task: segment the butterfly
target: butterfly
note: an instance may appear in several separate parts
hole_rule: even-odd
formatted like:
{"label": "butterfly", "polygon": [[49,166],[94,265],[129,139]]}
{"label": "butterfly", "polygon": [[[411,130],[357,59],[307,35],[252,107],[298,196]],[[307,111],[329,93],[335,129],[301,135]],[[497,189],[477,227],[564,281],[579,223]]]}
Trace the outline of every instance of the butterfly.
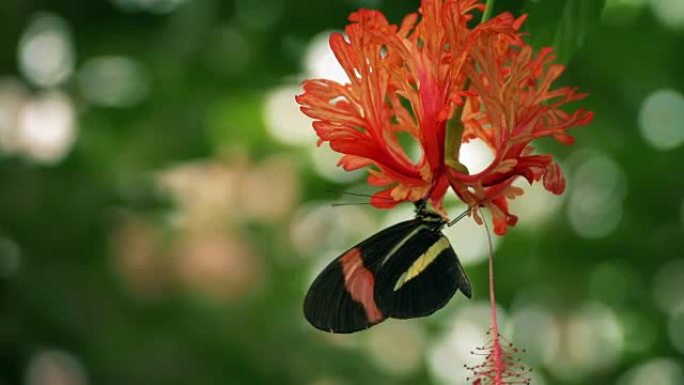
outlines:
{"label": "butterfly", "polygon": [[333,260],[315,279],[309,289],[304,301],[304,314],[309,323],[319,330],[335,333],[351,333],[368,328],[381,322],[388,318],[405,319],[427,316],[444,307],[458,289],[469,299],[472,294],[471,285],[460,262],[449,241],[440,231],[445,225],[454,223],[468,212],[449,222],[437,213],[426,208],[426,202],[421,200],[416,202],[415,218],[395,224],[362,241]]}

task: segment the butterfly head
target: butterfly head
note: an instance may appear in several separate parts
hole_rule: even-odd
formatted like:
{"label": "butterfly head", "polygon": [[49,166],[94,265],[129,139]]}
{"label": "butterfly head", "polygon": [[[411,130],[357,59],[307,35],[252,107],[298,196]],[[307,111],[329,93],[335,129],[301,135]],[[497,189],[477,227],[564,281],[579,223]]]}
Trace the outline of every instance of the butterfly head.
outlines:
{"label": "butterfly head", "polygon": [[437,229],[441,229],[447,222],[443,216],[427,208],[426,200],[420,200],[415,202],[414,201],[415,207],[416,218],[421,221]]}

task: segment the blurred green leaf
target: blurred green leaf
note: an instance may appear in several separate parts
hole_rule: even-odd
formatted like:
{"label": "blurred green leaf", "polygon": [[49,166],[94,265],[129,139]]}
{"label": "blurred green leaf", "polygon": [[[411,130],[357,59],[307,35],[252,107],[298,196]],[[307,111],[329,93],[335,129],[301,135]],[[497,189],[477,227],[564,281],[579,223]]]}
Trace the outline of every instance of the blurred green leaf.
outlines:
{"label": "blurred green leaf", "polygon": [[582,46],[587,35],[594,25],[599,21],[601,13],[604,7],[605,0],[528,0],[523,11],[528,14],[528,19],[525,24],[526,31],[530,33],[530,43],[536,48],[547,46],[552,46],[557,56],[557,62],[566,63],[570,60],[575,51]]}

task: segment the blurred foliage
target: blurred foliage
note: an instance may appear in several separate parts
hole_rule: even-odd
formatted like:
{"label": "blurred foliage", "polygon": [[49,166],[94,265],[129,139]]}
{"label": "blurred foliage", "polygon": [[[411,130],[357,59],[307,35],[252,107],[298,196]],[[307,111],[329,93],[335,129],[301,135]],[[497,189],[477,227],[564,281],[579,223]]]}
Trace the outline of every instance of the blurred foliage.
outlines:
{"label": "blurred foliage", "polygon": [[527,28],[530,32],[530,43],[537,48],[547,46],[553,47],[557,56],[557,62],[567,63],[576,49],[581,48],[584,41],[599,19],[604,6],[605,1],[583,0],[563,0],[565,1],[529,2],[523,10],[528,16]]}
{"label": "blurred foliage", "polygon": [[[51,382],[35,376],[36,356],[47,349],[67,352],[78,361],[90,384],[292,384],[301,385],[446,383],[434,375],[430,348],[442,339],[452,316],[469,305],[460,297],[432,318],[410,322],[425,334],[415,371],[387,371],[370,348],[377,328],[349,337],[328,337],[306,325],[299,309],[312,273],[327,259],[370,233],[349,236],[328,255],[305,258],[291,240],[300,206],[335,199],[326,189],[360,189],[353,182],[331,181],[318,174],[309,155],[316,140],[299,146],[280,143],[269,134],[263,111],[264,99],[275,86],[299,83],[310,38],[322,32],[344,27],[348,14],[360,6],[381,9],[394,23],[417,8],[418,1],[345,0],[315,2],[300,0],[71,1],[63,0],[7,0],[0,2],[0,77],[20,83],[30,99],[55,88],[66,94],[74,107],[78,132],[73,147],[56,164],[43,164],[7,150],[0,158],[0,384],[80,384],[75,370],[58,363]],[[681,174],[684,146],[665,151],[650,146],[639,133],[639,106],[650,93],[661,88],[684,91],[684,32],[662,26],[645,3],[606,1],[579,0],[522,2],[498,0],[494,11],[530,12],[526,29],[533,45],[554,45],[568,68],[561,81],[581,88],[592,96],[582,103],[597,113],[591,126],[575,131],[577,142],[572,148],[544,142],[540,147],[559,155],[571,177],[590,149],[615,162],[625,186],[607,200],[621,200],[619,223],[605,235],[582,238],[567,217],[572,207],[567,204],[542,226],[514,228],[497,249],[498,299],[508,311],[529,298],[542,298],[562,328],[587,304],[602,304],[616,316],[622,335],[617,361],[596,370],[560,369],[563,354],[536,365],[548,384],[613,384],[632,368],[659,357],[682,363],[682,352],[672,343],[672,315],[660,305],[654,285],[663,267],[682,260],[684,253],[682,207],[684,184]],[[33,84],[17,60],[23,33],[35,15],[45,12],[65,19],[75,51],[75,72],[66,82],[46,88]],[[150,90],[140,102],[126,106],[102,106],[89,100],[78,80],[83,66],[89,59],[112,55],[129,58],[143,67]],[[270,170],[285,163],[297,184],[282,214],[270,216],[243,195],[225,200],[229,210],[217,222],[192,228],[187,210],[203,211],[192,204],[206,198],[202,183],[218,179],[225,168],[225,191],[234,193],[243,185],[257,186],[247,192],[263,202],[288,190],[289,179],[279,181]],[[212,269],[229,274],[240,269],[219,259],[188,273],[182,259],[203,237],[197,232],[219,234],[214,246],[230,257],[245,254],[238,266],[249,265],[247,282],[236,287],[203,285],[202,274],[212,277]],[[188,195],[180,198],[173,188],[160,188],[159,177],[189,163],[204,177],[179,181]],[[486,265],[479,263],[467,267],[478,298],[486,298]],[[371,215],[378,230],[380,213],[364,206]],[[136,260],[135,244],[146,251]],[[452,378],[450,384],[465,384],[465,378]],[[330,209],[328,216],[338,216],[341,209]],[[517,212],[523,224],[527,213]],[[463,366],[455,356],[453,367]]]}

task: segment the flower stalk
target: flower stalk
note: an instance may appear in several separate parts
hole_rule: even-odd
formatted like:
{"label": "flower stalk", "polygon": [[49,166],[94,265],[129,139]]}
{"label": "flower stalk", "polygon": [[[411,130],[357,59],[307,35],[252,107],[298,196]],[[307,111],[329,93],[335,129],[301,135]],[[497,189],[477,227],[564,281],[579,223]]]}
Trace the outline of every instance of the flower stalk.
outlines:
{"label": "flower stalk", "polygon": [[489,255],[489,288],[491,312],[491,327],[487,334],[492,337],[487,345],[477,348],[472,354],[484,356],[484,363],[471,367],[465,366],[474,374],[467,379],[473,385],[526,385],[530,384],[529,374],[531,369],[524,367],[516,356],[520,351],[502,337],[499,331],[495,293],[494,274],[494,257],[492,239],[488,224],[484,220],[484,225],[487,236]]}
{"label": "flower stalk", "polygon": [[495,293],[494,268],[494,257],[492,240],[488,225],[484,220],[484,224],[487,236],[489,255],[489,292],[491,311],[491,320],[492,324],[491,328],[492,338],[492,359],[495,370],[494,383],[498,385],[502,384],[503,379],[504,365],[502,358],[502,349],[500,343],[500,336],[497,315],[497,311]]}

